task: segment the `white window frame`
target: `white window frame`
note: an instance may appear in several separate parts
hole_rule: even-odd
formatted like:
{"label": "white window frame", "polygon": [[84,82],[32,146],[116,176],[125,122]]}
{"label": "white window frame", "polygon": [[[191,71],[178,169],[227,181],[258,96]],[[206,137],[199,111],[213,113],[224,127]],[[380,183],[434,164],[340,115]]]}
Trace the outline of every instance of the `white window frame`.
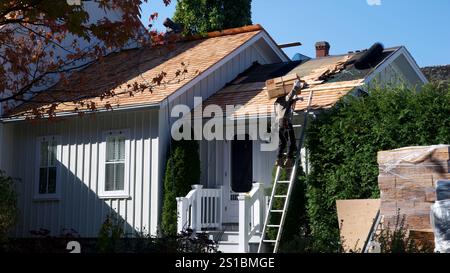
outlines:
{"label": "white window frame", "polygon": [[[45,136],[37,137],[36,142],[36,153],[35,167],[34,165],[35,171],[34,196],[34,200],[59,200],[61,191],[62,184],[60,180],[61,174],[61,160],[62,156],[61,141],[61,137],[58,135],[51,135]],[[40,171],[41,147],[41,143],[46,140],[56,140],[56,145],[57,149],[56,154],[56,182],[55,180],[56,186],[55,193],[47,193],[43,194],[39,193]]]}
{"label": "white window frame", "polygon": [[[100,198],[105,199],[126,199],[130,198],[129,192],[129,188],[130,150],[130,134],[128,128],[123,130],[115,130],[107,131],[103,132],[102,137],[102,142],[100,143],[99,154],[99,185],[98,194]],[[125,150],[124,183],[124,190],[112,191],[105,191],[106,169],[106,148],[107,138],[112,136],[123,136],[125,139]]]}

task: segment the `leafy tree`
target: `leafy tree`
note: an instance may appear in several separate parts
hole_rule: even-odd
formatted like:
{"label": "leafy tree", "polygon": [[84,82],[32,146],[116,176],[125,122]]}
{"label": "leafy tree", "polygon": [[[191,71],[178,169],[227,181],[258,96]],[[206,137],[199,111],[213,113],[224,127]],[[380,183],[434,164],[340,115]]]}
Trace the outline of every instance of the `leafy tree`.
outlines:
{"label": "leafy tree", "polygon": [[371,95],[359,98],[348,96],[343,99],[333,108],[322,112],[308,129],[306,145],[310,153],[311,172],[307,179],[308,218],[314,239],[314,251],[329,252],[336,252],[339,248],[339,237],[338,222],[336,214],[335,200],[342,199],[376,198],[380,195],[377,183],[378,170],[377,159],[377,151],[388,150],[408,146],[450,143],[450,88],[443,85],[425,85],[420,92],[403,87],[389,88],[383,89],[379,88],[369,91]]}
{"label": "leafy tree", "polygon": [[200,34],[212,31],[221,30],[229,28],[239,27],[252,24],[251,15],[251,0],[178,0],[174,17],[174,22],[181,23],[185,26],[185,34]]}
{"label": "leafy tree", "polygon": [[200,181],[200,163],[198,142],[194,141],[182,140],[181,141],[173,142],[171,153],[167,162],[164,184],[164,199],[162,219],[162,232],[166,235],[176,235],[177,231],[177,205],[176,198],[186,196],[191,189],[191,185],[198,184]]}
{"label": "leafy tree", "polygon": [[[113,21],[105,17],[95,21],[90,17],[88,12],[83,8],[84,2],[93,2],[85,0],[56,1],[52,0],[11,0],[0,2],[0,104],[7,110],[22,102],[28,101],[42,89],[46,89],[61,80],[66,80],[66,74],[80,69],[93,62],[100,60],[105,54],[119,50],[126,46],[132,39],[141,44],[147,41],[160,41],[162,37],[154,32],[146,33],[143,28],[140,19],[141,12],[140,5],[148,0],[96,0],[99,10],[104,10],[111,13],[118,12],[122,17],[117,21]],[[54,109],[54,105],[46,109],[37,109],[50,112]],[[49,98],[47,104],[58,103]],[[167,6],[171,0],[163,0]],[[150,18],[155,19],[156,13]],[[83,5],[76,5],[77,1]],[[96,106],[91,103],[87,105]]]}
{"label": "leafy tree", "polygon": [[11,178],[5,176],[3,172],[0,171],[0,243],[6,238],[8,233],[13,226],[16,222],[18,212],[17,205],[17,197],[14,188],[13,182]]}

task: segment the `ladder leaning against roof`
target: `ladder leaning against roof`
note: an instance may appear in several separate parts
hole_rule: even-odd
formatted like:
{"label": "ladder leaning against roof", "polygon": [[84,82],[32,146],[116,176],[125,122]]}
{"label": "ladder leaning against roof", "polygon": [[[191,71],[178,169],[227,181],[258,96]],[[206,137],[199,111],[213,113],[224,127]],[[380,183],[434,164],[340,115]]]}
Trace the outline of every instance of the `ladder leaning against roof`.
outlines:
{"label": "ladder leaning against roof", "polygon": [[[303,125],[298,125],[293,127],[301,127],[302,129],[300,138],[298,140],[298,147],[295,159],[295,162],[292,168],[287,168],[291,170],[289,177],[289,181],[281,181],[280,178],[282,167],[278,166],[276,172],[268,210],[267,210],[263,229],[258,249],[258,253],[267,252],[267,247],[273,244],[273,254],[278,251],[282,235],[284,225],[289,205],[290,197],[296,177],[298,169],[298,165],[300,158],[300,152],[303,146],[305,137],[305,131],[307,126],[311,104],[314,90],[310,90],[307,106],[304,112],[305,114]],[[277,189],[281,184],[288,185],[287,194],[277,195]],[[268,238],[267,236],[268,228],[272,228],[278,231],[275,233],[277,234],[276,239]],[[282,199],[282,210],[274,209],[274,199]],[[272,215],[281,215],[280,222],[275,224],[271,223]]]}

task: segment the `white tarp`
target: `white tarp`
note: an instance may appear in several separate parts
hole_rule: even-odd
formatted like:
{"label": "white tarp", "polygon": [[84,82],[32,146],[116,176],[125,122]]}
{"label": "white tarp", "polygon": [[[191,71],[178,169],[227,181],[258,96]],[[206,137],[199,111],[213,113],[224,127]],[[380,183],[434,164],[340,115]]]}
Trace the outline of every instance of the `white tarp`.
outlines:
{"label": "white tarp", "polygon": [[431,224],[433,228],[435,236],[435,252],[444,253],[450,253],[450,198],[449,200],[450,192],[450,181],[448,180],[444,181],[440,180],[436,186],[437,200],[431,207]]}

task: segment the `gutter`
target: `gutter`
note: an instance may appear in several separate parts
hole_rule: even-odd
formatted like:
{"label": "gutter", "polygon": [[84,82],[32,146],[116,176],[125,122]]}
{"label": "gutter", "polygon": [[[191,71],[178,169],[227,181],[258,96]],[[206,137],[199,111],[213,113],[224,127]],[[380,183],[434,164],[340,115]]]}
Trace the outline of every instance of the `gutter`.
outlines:
{"label": "gutter", "polygon": [[[143,104],[123,106],[119,106],[111,110],[108,110],[104,108],[97,110],[94,111],[90,110],[85,110],[77,112],[62,112],[56,113],[55,117],[53,118],[64,117],[71,117],[79,115],[79,113],[89,114],[94,113],[99,113],[116,112],[114,111],[123,112],[136,110],[155,109],[160,109],[161,106],[160,103],[155,103],[153,104]],[[5,123],[24,121],[26,120],[26,117],[21,116],[19,117],[12,117],[10,118],[6,117],[0,118],[0,122]],[[50,117],[47,115],[43,115],[45,116],[41,119],[47,119]]]}

